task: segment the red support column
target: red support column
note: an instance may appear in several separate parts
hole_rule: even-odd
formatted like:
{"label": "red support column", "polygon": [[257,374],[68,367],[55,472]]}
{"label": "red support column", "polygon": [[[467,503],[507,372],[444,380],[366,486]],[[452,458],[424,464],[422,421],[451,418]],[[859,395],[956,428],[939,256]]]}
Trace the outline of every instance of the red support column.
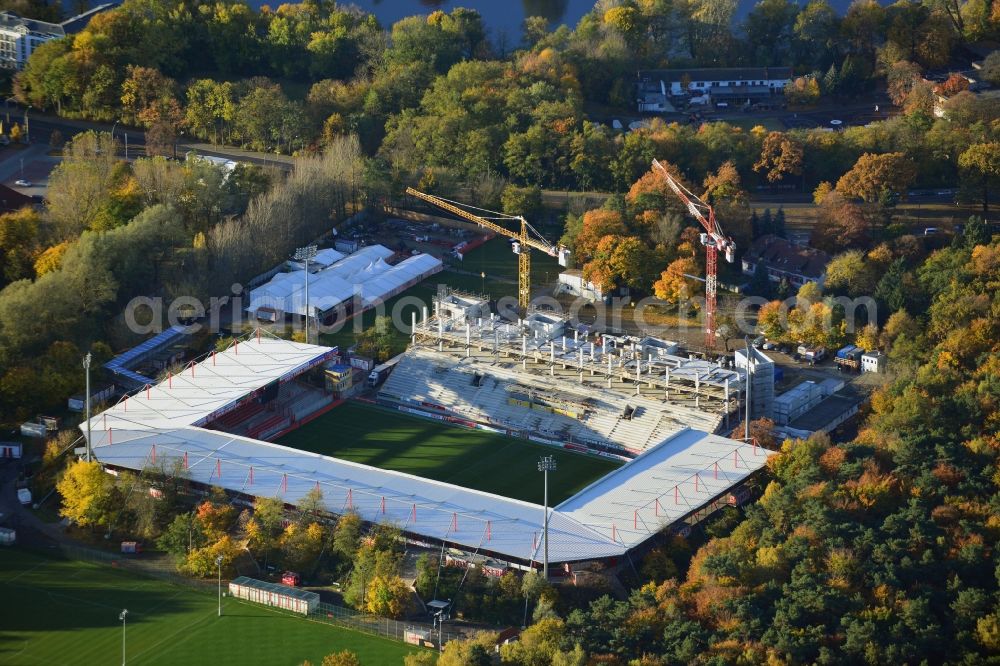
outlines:
{"label": "red support column", "polygon": [[537,550],[537,533],[533,532],[532,539],[532,550],[533,552]]}
{"label": "red support column", "polygon": [[258,344],[260,344],[260,328],[257,328],[256,331],[256,336]]}
{"label": "red support column", "polygon": [[156,452],[155,443],[154,443],[151,448],[151,452],[152,462],[155,463],[156,461]]}
{"label": "red support column", "polygon": [[[353,509],[353,498],[352,489],[350,488],[348,489],[347,498],[347,505],[349,510]],[[318,485],[318,480],[317,483]]]}
{"label": "red support column", "polygon": [[127,407],[128,395],[124,396],[122,403],[123,405],[123,411],[127,413]]}
{"label": "red support column", "polygon": [[195,364],[196,363],[192,362],[190,367],[191,369],[191,374],[192,378],[195,377]]}
{"label": "red support column", "polygon": [[416,509],[416,505],[415,502],[412,506],[412,510],[411,517],[413,522],[416,523],[417,518]]}
{"label": "red support column", "polygon": [[453,516],[451,526],[451,531],[457,531],[458,527],[457,526],[457,512],[453,512]]}
{"label": "red support column", "polygon": [[660,504],[658,498],[656,498],[654,502],[654,508],[655,516],[659,518],[659,514]]}
{"label": "red support column", "polygon": [[699,475],[697,472],[694,477],[695,491],[695,492],[699,492]]}
{"label": "red support column", "polygon": [[381,513],[384,515],[386,511],[385,506],[385,498],[384,495],[381,499]]}
{"label": "red support column", "polygon": [[214,367],[216,364],[216,353],[213,349],[212,354],[212,363]]}
{"label": "red support column", "polygon": [[679,487],[675,486],[674,490],[674,494],[675,504],[679,504]]}
{"label": "red support column", "polygon": [[188,453],[185,450],[184,455],[183,466],[186,471],[189,467]]}
{"label": "red support column", "polygon": [[168,388],[172,388],[172,373],[170,372],[168,372]]}
{"label": "red support column", "polygon": [[321,491],[319,481],[317,480],[314,487],[317,491]]}
{"label": "red support column", "polygon": [[234,339],[233,350],[234,348],[234,354],[238,355],[238,339]]}
{"label": "red support column", "polygon": [[638,528],[638,509],[634,510],[634,529]]}
{"label": "red support column", "polygon": [[216,474],[217,479],[221,479],[221,459],[217,459]]}
{"label": "red support column", "polygon": [[112,429],[109,428],[107,432],[108,432],[108,444],[112,446],[113,442]]}
{"label": "red support column", "polygon": [[616,528],[616,527],[614,523],[612,525],[612,540],[617,543]]}
{"label": "red support column", "polygon": [[287,473],[284,473],[282,479],[282,491],[283,493],[287,492]]}
{"label": "red support column", "polygon": [[150,399],[150,385],[147,384],[146,389],[146,393],[147,401],[151,400]]}
{"label": "red support column", "polygon": [[253,486],[254,471],[252,465],[249,469],[249,485]]}
{"label": "red support column", "polygon": [[718,477],[718,473],[719,469],[717,460],[714,464],[714,477],[717,481]]}
{"label": "red support column", "polygon": [[489,519],[487,522],[486,531],[486,535],[487,541],[491,541],[491,522]]}

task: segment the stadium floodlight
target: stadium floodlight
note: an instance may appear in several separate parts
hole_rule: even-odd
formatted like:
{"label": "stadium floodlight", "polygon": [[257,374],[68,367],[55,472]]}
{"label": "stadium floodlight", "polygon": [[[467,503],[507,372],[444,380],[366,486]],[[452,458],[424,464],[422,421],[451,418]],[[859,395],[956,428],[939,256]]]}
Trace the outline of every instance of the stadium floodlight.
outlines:
{"label": "stadium floodlight", "polygon": [[303,247],[297,248],[293,256],[298,261],[304,261],[305,267],[305,334],[306,342],[308,345],[310,341],[309,328],[310,312],[311,312],[309,296],[309,262],[317,255],[318,247],[314,243]]}
{"label": "stadium floodlight", "polygon": [[745,343],[747,359],[746,370],[745,403],[745,420],[744,429],[746,442],[750,441],[751,393],[751,385],[753,366],[751,347],[749,336],[745,336]]}
{"label": "stadium floodlight", "polygon": [[223,557],[220,555],[214,560],[218,568],[218,616],[221,617],[222,615],[222,608],[221,581],[221,565],[223,561]]}
{"label": "stadium floodlight", "polygon": [[87,427],[86,446],[86,458],[87,462],[91,462],[91,401],[90,376],[90,371],[92,359],[92,355],[88,351],[83,360],[83,367],[85,370],[85,391],[85,406]]}
{"label": "stadium floodlight", "polygon": [[539,459],[538,464],[538,471],[543,472],[544,483],[543,500],[544,515],[543,528],[543,541],[544,545],[543,564],[543,576],[546,581],[548,580],[548,552],[549,548],[548,533],[549,520],[548,497],[548,473],[556,471],[556,462],[553,456],[546,456]]}
{"label": "stadium floodlight", "polygon": [[128,609],[123,609],[120,614],[119,618],[122,622],[123,627],[122,640],[122,666],[125,666],[126,662],[125,634],[126,618],[128,613]]}

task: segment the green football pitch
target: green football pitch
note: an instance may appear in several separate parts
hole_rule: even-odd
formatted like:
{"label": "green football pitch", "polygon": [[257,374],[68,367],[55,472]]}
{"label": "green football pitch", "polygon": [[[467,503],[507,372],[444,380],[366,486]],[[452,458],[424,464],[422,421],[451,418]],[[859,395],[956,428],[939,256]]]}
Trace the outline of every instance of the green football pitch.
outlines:
{"label": "green football pitch", "polygon": [[122,625],[118,614],[126,607],[126,663],[130,665],[298,665],[307,659],[318,666],[324,655],[343,650],[355,651],[363,665],[402,664],[404,655],[416,651],[415,647],[314,621],[232,598],[223,598],[223,617],[217,617],[217,594],[140,576],[101,564],[50,558],[14,548],[0,548],[0,664],[12,666],[118,664],[122,656]]}
{"label": "green football pitch", "polygon": [[553,455],[557,462],[557,471],[549,476],[549,505],[555,505],[619,466],[615,461],[553,448],[497,434],[461,428],[383,408],[348,402],[278,440],[279,444],[390,470],[398,471],[539,504],[543,501],[543,486],[541,476],[537,471],[537,461],[540,456]]}

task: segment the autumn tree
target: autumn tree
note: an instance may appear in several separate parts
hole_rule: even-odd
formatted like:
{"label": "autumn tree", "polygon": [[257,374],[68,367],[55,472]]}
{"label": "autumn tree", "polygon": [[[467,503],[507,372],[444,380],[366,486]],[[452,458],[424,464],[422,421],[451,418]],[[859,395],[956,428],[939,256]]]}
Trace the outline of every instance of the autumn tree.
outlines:
{"label": "autumn tree", "polygon": [[386,576],[376,575],[368,584],[366,596],[366,612],[379,616],[397,618],[403,614],[409,605],[411,589],[400,576]]}
{"label": "autumn tree", "polygon": [[325,655],[320,666],[361,666],[361,661],[355,653],[347,650],[346,650]]}
{"label": "autumn tree", "polygon": [[970,145],[959,157],[958,163],[964,174],[968,179],[974,182],[978,180],[977,185],[981,192],[982,208],[985,214],[989,209],[989,195],[991,190],[995,188],[1000,179],[1000,142],[987,142]]}
{"label": "autumn tree", "polygon": [[61,516],[83,527],[107,525],[116,509],[113,480],[97,461],[76,460],[70,464],[55,486],[62,499]]}
{"label": "autumn tree", "polygon": [[676,259],[667,266],[653,286],[656,297],[672,303],[676,303],[688,299],[697,290],[696,281],[688,276],[697,274],[698,266],[694,257],[687,256]]}
{"label": "autumn tree", "polygon": [[835,252],[850,248],[863,247],[868,244],[870,236],[869,231],[871,226],[860,206],[848,200],[836,190],[823,196],[819,208],[817,221],[811,233],[810,244],[819,249],[829,252]]}
{"label": "autumn tree", "polygon": [[916,176],[916,169],[909,157],[900,152],[882,154],[864,153],[850,170],[840,178],[836,186],[837,191],[849,197],[855,197],[867,203],[877,202],[887,191],[904,198],[907,191]]}
{"label": "autumn tree", "polygon": [[802,174],[803,158],[803,148],[800,143],[782,132],[771,132],[765,137],[759,160],[754,165],[754,171],[764,172],[769,182],[776,182],[781,180],[787,175],[798,175]]}

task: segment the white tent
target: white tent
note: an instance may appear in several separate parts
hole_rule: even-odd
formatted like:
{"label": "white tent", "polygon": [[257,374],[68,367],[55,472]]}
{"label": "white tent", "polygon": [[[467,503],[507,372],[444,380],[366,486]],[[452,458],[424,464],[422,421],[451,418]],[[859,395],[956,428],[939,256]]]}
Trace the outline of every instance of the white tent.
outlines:
{"label": "white tent", "polygon": [[[365,307],[387,299],[442,269],[441,261],[429,255],[421,254],[408,258],[394,267],[385,261],[395,253],[381,245],[372,245],[364,248],[311,275],[309,279],[309,299],[312,312],[326,312],[358,295],[362,298]],[[247,312],[254,313],[263,308],[268,308],[277,312],[306,315],[305,290],[305,270],[300,270],[277,274],[267,283],[250,291]]]}

